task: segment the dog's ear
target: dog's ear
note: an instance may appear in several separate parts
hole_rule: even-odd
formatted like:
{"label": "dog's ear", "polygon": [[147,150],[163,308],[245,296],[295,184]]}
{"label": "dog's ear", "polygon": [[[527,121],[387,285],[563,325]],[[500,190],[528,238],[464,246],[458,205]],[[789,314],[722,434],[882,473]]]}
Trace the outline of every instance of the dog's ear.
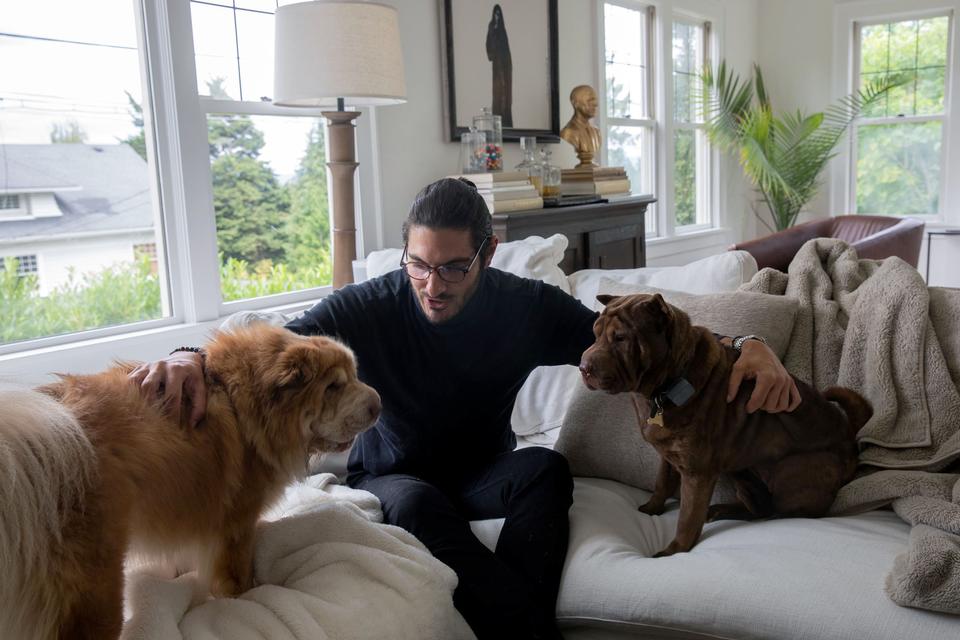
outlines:
{"label": "dog's ear", "polygon": [[621,297],[621,296],[612,295],[604,294],[600,294],[596,296],[597,301],[598,301],[605,306],[611,302]]}
{"label": "dog's ear", "polygon": [[275,383],[278,388],[296,388],[304,386],[316,377],[322,371],[322,357],[321,350],[311,343],[301,343],[287,346],[279,355],[276,364],[276,372]]}
{"label": "dog's ear", "polygon": [[655,293],[652,298],[651,302],[657,305],[660,313],[668,318],[672,317],[673,313],[672,309],[668,303],[664,299],[660,293]]}
{"label": "dog's ear", "polygon": [[671,307],[663,298],[661,294],[656,293],[645,297],[646,299],[639,303],[636,308],[637,312],[655,320],[657,330],[664,331],[669,328],[673,315]]}

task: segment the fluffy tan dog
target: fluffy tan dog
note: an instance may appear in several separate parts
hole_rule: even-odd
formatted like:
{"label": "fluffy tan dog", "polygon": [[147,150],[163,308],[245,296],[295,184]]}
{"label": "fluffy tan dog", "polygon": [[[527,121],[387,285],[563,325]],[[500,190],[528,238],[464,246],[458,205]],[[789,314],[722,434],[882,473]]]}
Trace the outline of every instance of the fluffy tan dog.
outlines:
{"label": "fluffy tan dog", "polygon": [[133,365],[123,363],[98,375],[62,376],[61,381],[33,391],[0,390],[0,571],[0,638],[98,640],[117,638],[122,626],[123,562],[128,549],[175,558],[193,550],[201,578],[216,595],[232,596],[251,588],[255,522],[289,482],[304,473],[309,453],[344,449],[380,415],[380,396],[358,380],[353,354],[343,345],[324,337],[302,337],[280,328],[260,325],[217,334],[206,347],[205,373],[208,396],[207,416],[197,429],[183,428],[165,414],[158,400],[145,399],[127,376]]}

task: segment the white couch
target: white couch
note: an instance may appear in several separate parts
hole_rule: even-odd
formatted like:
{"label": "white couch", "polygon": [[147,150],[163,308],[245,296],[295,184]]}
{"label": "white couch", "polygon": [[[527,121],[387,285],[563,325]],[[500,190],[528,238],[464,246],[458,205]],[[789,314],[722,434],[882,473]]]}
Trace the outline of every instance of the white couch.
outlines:
{"label": "white couch", "polygon": [[[599,477],[576,477],[568,554],[557,605],[558,621],[566,638],[725,638],[960,639],[960,617],[896,606],[884,593],[884,579],[896,556],[906,549],[910,527],[890,510],[876,510],[857,516],[815,519],[785,519],[751,523],[728,521],[708,524],[698,545],[691,552],[661,559],[649,557],[671,541],[676,525],[676,504],[659,518],[637,512],[650,493],[641,488]],[[700,294],[733,290],[756,273],[756,264],[746,252],[728,252],[681,267],[608,271],[581,271],[567,277],[557,268],[567,241],[560,235],[501,244],[493,261],[496,267],[555,284],[595,308],[595,296],[605,279]],[[604,417],[624,409],[615,395],[603,398],[584,389],[574,366],[536,369],[520,393],[512,419],[520,446],[555,446],[565,415],[576,411],[597,417],[599,438]],[[366,262],[367,276],[374,277],[397,267],[401,251],[389,249],[369,255]],[[472,523],[478,537],[493,549],[502,520]],[[603,476],[602,461],[595,460],[589,474]],[[569,455],[574,476],[584,465]]]}

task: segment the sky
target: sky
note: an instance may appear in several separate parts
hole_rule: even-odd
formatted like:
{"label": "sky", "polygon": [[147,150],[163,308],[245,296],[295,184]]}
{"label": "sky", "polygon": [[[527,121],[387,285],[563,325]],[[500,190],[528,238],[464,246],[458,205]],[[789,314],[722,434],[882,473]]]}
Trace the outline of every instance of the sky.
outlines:
{"label": "sky", "polygon": [[[131,118],[127,92],[143,105],[140,58],[137,49],[137,26],[133,0],[36,0],[22,1],[2,0],[0,4],[0,144],[49,144],[52,126],[70,121],[78,122],[91,144],[113,144],[137,132]],[[199,91],[206,94],[206,79],[224,77],[224,86],[230,97],[239,98],[242,80],[244,98],[257,100],[272,93],[273,40],[273,15],[238,11],[235,30],[232,10],[206,4],[192,4]],[[257,117],[256,122],[267,140],[262,155],[282,180],[291,178],[302,157],[313,118],[283,117]],[[274,10],[275,0],[238,0],[238,6]],[[240,62],[238,74],[237,52],[238,42]]]}

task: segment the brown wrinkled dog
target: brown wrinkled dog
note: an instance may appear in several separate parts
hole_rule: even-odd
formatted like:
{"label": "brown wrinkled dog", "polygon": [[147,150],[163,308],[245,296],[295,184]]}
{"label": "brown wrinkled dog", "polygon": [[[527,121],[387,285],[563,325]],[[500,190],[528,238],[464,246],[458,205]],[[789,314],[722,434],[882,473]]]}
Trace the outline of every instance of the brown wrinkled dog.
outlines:
{"label": "brown wrinkled dog", "polygon": [[372,425],[380,411],[379,395],[358,379],[353,353],[330,338],[298,336],[283,328],[260,325],[217,334],[206,347],[205,375],[208,397],[206,416],[197,429],[184,428],[167,416],[157,399],[145,399],[127,376],[133,365],[124,363],[97,375],[62,375],[61,381],[36,390],[0,389],[0,514],[0,638],[102,640],[118,638],[122,626],[123,567],[126,550],[182,560],[184,551],[198,564],[201,582],[218,595],[233,596],[251,588],[255,525],[264,509],[277,499],[288,482],[305,473],[308,453],[345,449],[357,434]]}
{"label": "brown wrinkled dog", "polygon": [[[753,519],[774,515],[818,518],[826,513],[839,489],[853,477],[857,462],[856,434],[873,413],[869,403],[855,392],[835,386],[822,393],[796,379],[802,400],[797,410],[789,413],[747,413],[745,407],[755,384],[744,380],[733,403],[725,402],[730,372],[738,353],[720,344],[708,329],[692,325],[688,316],[656,295],[597,296],[606,307],[594,326],[596,342],[584,352],[580,367],[586,386],[614,393],[631,392],[652,399],[683,377],[692,385],[692,396],[679,407],[665,401],[658,417],[641,421],[642,436],[659,451],[661,462],[652,496],[639,510],[650,515],[663,514],[665,501],[680,487],[680,513],[675,539],[654,558],[690,550],[698,540],[705,522],[724,518]],[[709,505],[719,474],[732,474],[739,503]],[[634,396],[639,418],[643,415]]]}

